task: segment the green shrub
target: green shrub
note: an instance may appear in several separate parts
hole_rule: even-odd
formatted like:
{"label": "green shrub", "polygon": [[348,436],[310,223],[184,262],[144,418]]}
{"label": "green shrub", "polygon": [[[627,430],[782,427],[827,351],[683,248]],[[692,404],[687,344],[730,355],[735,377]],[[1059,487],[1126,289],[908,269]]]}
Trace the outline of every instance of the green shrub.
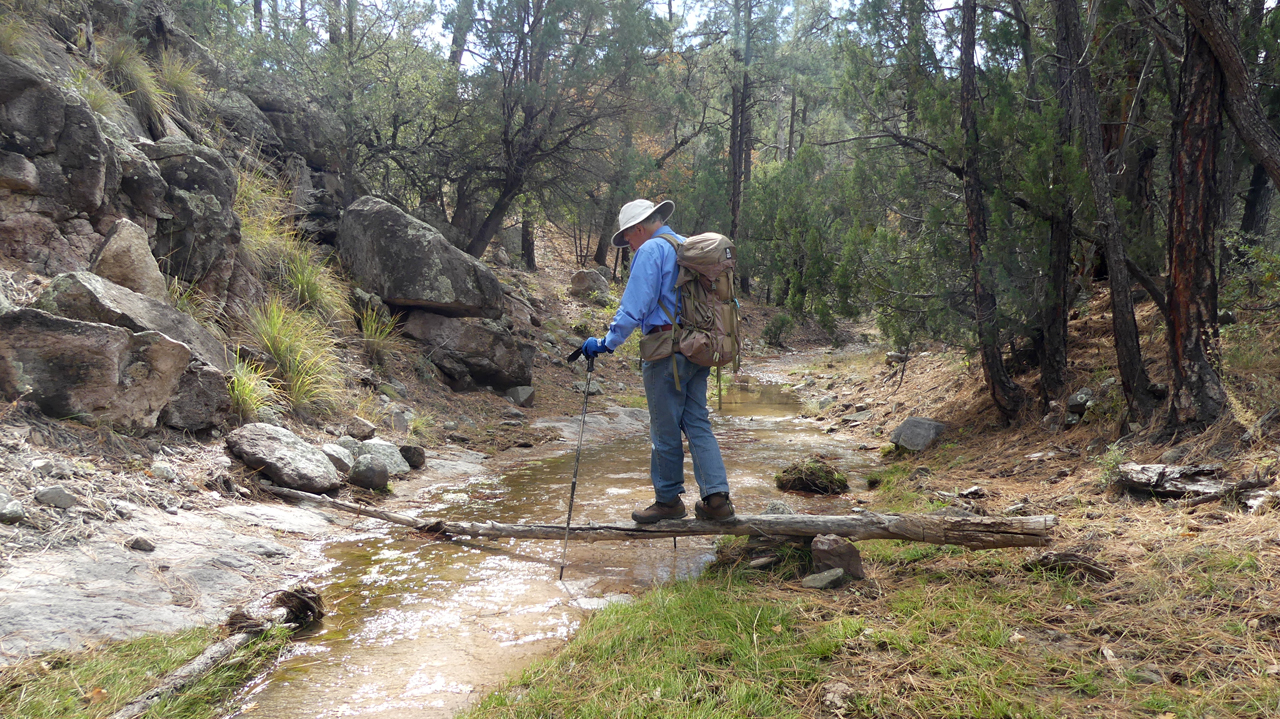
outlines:
{"label": "green shrub", "polygon": [[780,313],[772,318],[767,324],[762,332],[761,338],[768,346],[781,347],[786,336],[790,332],[794,325],[794,321],[790,315],[786,313]]}
{"label": "green shrub", "polygon": [[102,57],[106,79],[115,91],[122,95],[141,120],[161,123],[172,110],[172,98],[160,85],[153,70],[134,41],[127,37],[121,37],[107,43]]}
{"label": "green shrub", "polygon": [[249,314],[246,323],[246,330],[252,343],[271,357],[277,363],[275,374],[281,385],[280,392],[292,408],[325,414],[336,405],[342,384],[341,365],[336,354],[334,339],[326,326],[310,313],[290,308],[276,296]]}
{"label": "green shrub", "polygon": [[351,310],[346,289],[330,269],[322,264],[312,246],[295,238],[285,255],[283,273],[277,277],[281,290],[288,293],[300,307],[309,308],[329,322],[345,322],[350,318]]}

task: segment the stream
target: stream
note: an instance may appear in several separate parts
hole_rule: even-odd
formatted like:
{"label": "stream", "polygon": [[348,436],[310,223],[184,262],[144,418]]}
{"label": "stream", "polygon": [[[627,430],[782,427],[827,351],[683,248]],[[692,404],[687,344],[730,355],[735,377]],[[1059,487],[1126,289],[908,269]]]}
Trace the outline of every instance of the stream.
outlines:
{"label": "stream", "polygon": [[[322,547],[327,568],[314,579],[332,610],[321,626],[305,633],[275,669],[248,687],[235,716],[307,719],[354,717],[417,719],[451,717],[535,659],[564,644],[588,612],[654,584],[695,575],[713,559],[715,538],[681,538],[674,549],[669,539],[570,544],[564,583],[557,581],[562,547],[558,542],[518,540],[441,542],[414,538],[401,529],[388,528]],[[797,415],[801,406],[782,385],[754,383],[726,388],[720,410],[712,398],[712,421],[727,467],[738,513],[758,513],[771,501],[784,497],[773,485],[772,474],[809,452],[822,451],[846,469],[871,463]],[[493,520],[506,523],[564,521],[574,460],[572,451],[504,473],[435,487],[427,492],[421,513],[463,520]],[[637,436],[583,449],[573,523],[618,521],[652,501],[647,436]],[[791,495],[784,499],[797,513],[846,514],[848,499]],[[690,514],[697,490],[690,461],[686,459],[686,501]]]}

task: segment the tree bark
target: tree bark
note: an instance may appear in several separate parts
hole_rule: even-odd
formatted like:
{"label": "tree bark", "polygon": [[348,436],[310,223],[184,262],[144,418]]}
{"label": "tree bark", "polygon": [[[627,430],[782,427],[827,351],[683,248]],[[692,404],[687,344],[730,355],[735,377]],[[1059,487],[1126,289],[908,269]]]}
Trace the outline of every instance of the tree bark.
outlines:
{"label": "tree bark", "polygon": [[1266,235],[1269,223],[1272,199],[1274,195],[1273,188],[1265,169],[1261,164],[1255,164],[1245,202],[1240,228],[1243,243],[1250,246],[1258,244],[1261,238]]}
{"label": "tree bark", "polygon": [[[1063,149],[1071,144],[1074,131],[1071,84],[1071,65],[1059,56],[1054,77],[1056,98],[1060,113],[1057,130],[1057,140],[1052,161],[1052,181],[1059,199],[1058,206],[1049,221],[1049,255],[1048,282],[1043,313],[1044,343],[1040,358],[1041,378],[1041,403],[1044,408],[1066,388],[1068,320],[1068,281],[1071,259],[1074,199],[1067,190],[1066,165]],[[1024,40],[1024,52],[1029,52],[1030,46],[1029,40]],[[1028,58],[1025,62],[1029,69],[1033,64]]]}
{"label": "tree bark", "polygon": [[1080,114],[1080,129],[1092,188],[1095,201],[1111,291],[1113,334],[1121,380],[1130,411],[1136,419],[1146,422],[1154,409],[1156,401],[1150,390],[1150,381],[1143,363],[1130,289],[1130,275],[1125,264],[1125,253],[1120,236],[1120,227],[1112,196],[1111,179],[1105,165],[1100,114],[1096,89],[1088,66],[1081,64],[1083,49],[1077,0],[1055,0],[1059,52],[1070,64],[1074,81],[1074,99]]}
{"label": "tree bark", "polygon": [[1280,133],[1269,123],[1254,86],[1243,55],[1237,33],[1232,31],[1229,4],[1213,0],[1177,0],[1185,11],[1188,20],[1208,46],[1216,58],[1225,82],[1226,109],[1234,127],[1256,163],[1263,165],[1273,184],[1280,185]]}
{"label": "tree bark", "polygon": [[519,197],[523,183],[522,178],[513,178],[509,177],[504,184],[498,197],[493,206],[468,244],[466,252],[474,257],[479,258],[483,255],[492,239],[501,227],[507,212],[514,201]]}
{"label": "tree bark", "polygon": [[526,269],[531,272],[537,271],[535,252],[535,228],[531,211],[527,207],[522,217],[521,230],[521,252]]}
{"label": "tree bark", "polygon": [[977,98],[975,57],[977,0],[963,0],[961,11],[960,88],[961,127],[965,144],[963,187],[971,264],[973,275],[977,333],[984,375],[997,408],[1006,419],[1012,419],[1020,410],[1025,400],[1025,393],[1007,374],[1000,347],[996,298],[983,282],[983,252],[987,237],[987,209],[979,169],[980,145],[974,104]]}
{"label": "tree bark", "polygon": [[1178,108],[1174,115],[1168,252],[1170,273],[1167,299],[1169,310],[1168,339],[1174,389],[1170,418],[1176,424],[1191,422],[1212,423],[1224,411],[1227,396],[1215,368],[1217,333],[1217,282],[1214,267],[1214,230],[1219,217],[1219,195],[1216,183],[1224,89],[1223,74],[1206,40],[1188,20],[1184,42],[1185,52],[1180,74]]}
{"label": "tree bark", "polygon": [[449,61],[456,69],[460,69],[465,51],[468,36],[474,24],[475,16],[475,7],[474,0],[457,0],[454,11],[451,46],[449,57]]}

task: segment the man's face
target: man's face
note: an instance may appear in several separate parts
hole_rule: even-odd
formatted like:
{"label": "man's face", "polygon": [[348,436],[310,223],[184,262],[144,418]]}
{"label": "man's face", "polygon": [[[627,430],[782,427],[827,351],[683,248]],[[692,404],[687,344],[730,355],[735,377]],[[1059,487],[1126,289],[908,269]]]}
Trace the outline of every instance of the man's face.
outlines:
{"label": "man's face", "polygon": [[628,243],[633,253],[637,251],[644,242],[651,238],[653,233],[656,228],[641,223],[633,226],[623,231],[623,237]]}

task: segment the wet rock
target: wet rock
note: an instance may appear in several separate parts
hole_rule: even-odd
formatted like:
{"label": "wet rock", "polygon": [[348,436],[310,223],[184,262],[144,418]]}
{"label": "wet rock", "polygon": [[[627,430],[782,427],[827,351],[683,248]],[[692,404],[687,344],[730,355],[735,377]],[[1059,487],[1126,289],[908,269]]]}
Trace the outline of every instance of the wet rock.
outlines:
{"label": "wet rock", "polygon": [[418,445],[401,445],[400,450],[401,456],[411,469],[421,469],[426,463],[426,453],[424,448]]}
{"label": "wet rock", "polygon": [[348,474],[347,481],[352,485],[372,490],[385,490],[389,483],[389,472],[387,466],[380,457],[372,454],[366,454],[357,457]]}
{"label": "wet rock", "polygon": [[68,509],[78,504],[79,500],[61,485],[50,486],[38,488],[35,493],[35,499],[39,503],[64,509]]}
{"label": "wet rock", "polygon": [[914,451],[921,451],[929,447],[947,429],[945,424],[932,419],[921,417],[909,417],[891,432],[890,441],[897,447]]}
{"label": "wet rock", "polygon": [[168,304],[169,299],[166,281],[150,248],[146,230],[129,220],[123,218],[116,221],[107,234],[105,243],[95,256],[90,267],[91,272],[116,284],[160,302]]}
{"label": "wet rock", "polygon": [[761,514],[782,515],[786,515],[795,514],[794,510],[785,502],[778,500],[773,500],[762,510]]}
{"label": "wet rock", "polygon": [[1087,404],[1094,396],[1093,390],[1086,388],[1082,388],[1069,396],[1066,402],[1068,412],[1080,415],[1084,414],[1087,408]]}
{"label": "wet rock", "polygon": [[190,316],[164,303],[145,296],[88,272],[75,272],[58,275],[43,291],[36,303],[36,308],[71,319],[113,325],[137,332],[155,331],[188,346],[195,358],[224,372],[229,367],[226,350],[216,338]]}
{"label": "wet rock", "polygon": [[263,473],[279,486],[318,494],[339,488],[341,481],[332,463],[325,454],[286,429],[262,423],[253,423],[240,427],[226,437],[227,446],[248,466]]}
{"label": "wet rock", "polygon": [[378,295],[388,304],[422,308],[441,315],[499,318],[503,310],[503,295],[497,278],[483,263],[451,245],[437,230],[382,200],[367,196],[355,201],[343,214],[337,240],[339,254],[352,277],[364,290]]}
{"label": "wet rock", "polygon": [[836,588],[845,582],[846,578],[844,569],[836,567],[825,571],[807,576],[802,580],[801,584],[803,588],[823,589]]}
{"label": "wet rock", "polygon": [[154,428],[161,409],[170,401],[191,358],[190,348],[157,332],[133,332],[124,328],[54,316],[36,309],[27,308],[0,315],[0,395],[8,402],[22,397],[37,404],[46,415],[57,417],[88,417],[105,424],[128,428]]}
{"label": "wet rock", "polygon": [[570,295],[577,298],[592,299],[603,296],[607,298],[610,290],[609,282],[600,274],[592,270],[581,270],[574,273],[571,279]]}
{"label": "wet rock", "polygon": [[20,501],[5,493],[0,493],[0,523],[5,524],[14,524],[21,521],[25,518],[25,509]]}
{"label": "wet rock", "polygon": [[531,385],[534,350],[533,345],[520,341],[502,324],[489,319],[453,318],[422,311],[411,311],[402,327],[405,334],[419,340],[434,351],[432,362],[440,369],[450,387],[456,391],[471,391],[478,385],[486,385],[502,390]]}
{"label": "wet rock", "polygon": [[843,576],[853,579],[864,579],[864,574],[860,552],[854,543],[847,538],[834,535],[819,535],[810,543],[815,572],[821,573],[838,568],[843,571]]}
{"label": "wet rock", "polygon": [[[352,453],[346,448],[337,444],[327,443],[320,446],[321,450],[334,466],[337,471],[344,474],[349,472],[354,460]],[[353,445],[358,447],[358,443],[353,439]]]}
{"label": "wet rock", "polygon": [[532,407],[535,399],[535,391],[532,386],[523,385],[510,388],[506,393],[517,406],[527,408]]}
{"label": "wet rock", "polygon": [[133,550],[147,553],[152,552],[156,549],[156,545],[149,539],[141,535],[134,535],[125,541],[125,546]]}
{"label": "wet rock", "polygon": [[357,461],[361,456],[371,455],[380,459],[391,476],[396,476],[408,473],[411,469],[409,465],[401,455],[399,446],[381,439],[376,438],[362,442],[356,454]]}
{"label": "wet rock", "polygon": [[226,375],[215,367],[199,361],[190,363],[180,379],[173,397],[160,414],[159,421],[167,426],[184,431],[195,432],[219,426],[225,423],[230,416],[231,402]]}
{"label": "wet rock", "polygon": [[587,392],[588,396],[595,396],[603,394],[603,390],[597,381],[591,380],[589,388],[586,383],[581,381],[573,383],[572,387],[575,393]]}
{"label": "wet rock", "polygon": [[362,441],[372,439],[376,433],[376,425],[360,417],[353,417],[348,423],[346,427],[346,434],[357,440]]}

